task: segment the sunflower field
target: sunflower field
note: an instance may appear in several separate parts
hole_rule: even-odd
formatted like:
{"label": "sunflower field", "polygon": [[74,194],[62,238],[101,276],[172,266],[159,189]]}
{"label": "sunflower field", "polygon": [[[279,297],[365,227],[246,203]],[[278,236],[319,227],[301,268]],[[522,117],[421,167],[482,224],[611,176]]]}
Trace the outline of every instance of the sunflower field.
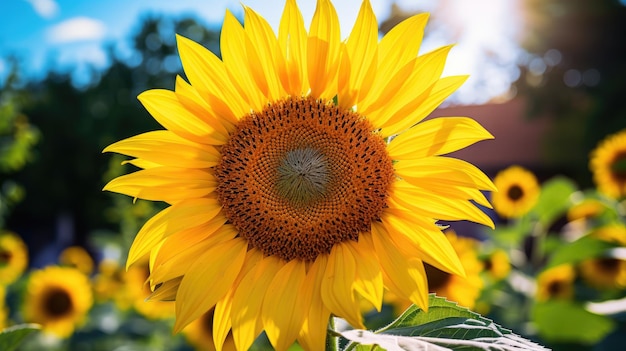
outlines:
{"label": "sunflower field", "polygon": [[[394,9],[385,22],[375,16],[374,1],[362,0],[353,27],[345,28],[332,1],[318,0],[307,23],[298,1],[285,0],[276,29],[253,8],[243,5],[241,18],[227,9],[219,28],[203,27],[193,18],[146,17],[131,41],[139,61],[127,62],[110,52],[111,65],[102,71],[93,70],[90,84],[77,87],[68,73],[51,70],[44,79],[30,81],[22,76],[20,59],[10,58],[10,71],[0,89],[0,350],[176,350],[621,350],[626,344],[626,107],[620,93],[626,66],[615,56],[617,39],[577,16],[592,13],[616,26],[626,24],[626,3],[548,0],[565,15],[546,22],[543,3],[524,1],[532,23],[517,70],[517,82],[484,108],[523,96],[525,119],[498,124],[465,111],[480,111],[454,104],[454,94],[469,78],[445,73],[454,45],[427,47],[431,21],[439,25],[437,14]],[[609,46],[587,39],[596,56],[569,46],[568,33],[554,29],[574,18],[606,35]],[[490,148],[490,143],[524,133],[512,124],[536,125],[543,144]]]}

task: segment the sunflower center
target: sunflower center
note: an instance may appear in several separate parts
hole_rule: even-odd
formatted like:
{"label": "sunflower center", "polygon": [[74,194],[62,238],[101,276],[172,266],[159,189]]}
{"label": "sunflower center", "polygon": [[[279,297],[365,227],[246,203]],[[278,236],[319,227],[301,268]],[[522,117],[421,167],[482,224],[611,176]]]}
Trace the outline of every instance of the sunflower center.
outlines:
{"label": "sunflower center", "polygon": [[309,148],[291,150],[286,153],[278,169],[278,180],[276,186],[278,193],[295,205],[307,205],[324,195],[329,178],[328,166],[325,158],[323,154],[317,150]]}
{"label": "sunflower center", "polygon": [[620,265],[620,260],[613,258],[599,258],[597,262],[600,268],[605,272],[613,273],[617,273],[619,271]]}
{"label": "sunflower center", "polygon": [[553,297],[557,297],[558,296],[563,292],[565,287],[563,282],[559,281],[551,281],[547,287],[547,289],[549,296]]}
{"label": "sunflower center", "polygon": [[0,267],[3,266],[8,265],[12,257],[12,253],[10,251],[0,250]]}
{"label": "sunflower center", "polygon": [[626,151],[621,153],[617,154],[614,160],[611,164],[611,172],[614,178],[619,181],[626,182]]}
{"label": "sunflower center", "polygon": [[349,240],[358,240],[359,233],[370,231],[372,220],[377,220],[385,207],[390,185],[394,176],[392,162],[386,150],[386,143],[367,119],[352,111],[342,109],[329,102],[310,98],[292,97],[270,104],[262,112],[254,112],[242,118],[221,151],[222,157],[215,170],[217,181],[216,193],[229,222],[237,228],[240,236],[246,239],[251,247],[255,247],[267,255],[274,255],[288,261],[294,259],[311,261],[320,255],[329,253],[334,245]]}
{"label": "sunflower center", "polygon": [[72,300],[67,291],[58,288],[54,288],[49,291],[46,295],[43,300],[44,308],[47,314],[52,317],[61,317],[70,313],[73,307]]}
{"label": "sunflower center", "polygon": [[427,277],[429,292],[435,292],[440,289],[444,288],[450,280],[451,274],[442,271],[428,264],[424,263],[424,266]]}
{"label": "sunflower center", "polygon": [[511,200],[516,201],[523,197],[523,189],[518,185],[512,185],[508,190],[507,195]]}

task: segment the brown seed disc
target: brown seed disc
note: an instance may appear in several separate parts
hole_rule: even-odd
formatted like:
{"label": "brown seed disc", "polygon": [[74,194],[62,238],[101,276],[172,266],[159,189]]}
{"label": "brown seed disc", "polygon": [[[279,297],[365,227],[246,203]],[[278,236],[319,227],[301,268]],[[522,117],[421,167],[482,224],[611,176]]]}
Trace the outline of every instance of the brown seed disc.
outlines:
{"label": "brown seed disc", "polygon": [[358,114],[338,107],[330,103],[310,98],[289,98],[270,105],[260,113],[251,113],[240,120],[235,131],[221,150],[222,158],[215,171],[218,180],[217,193],[227,218],[239,231],[239,235],[267,255],[275,255],[286,260],[298,259],[311,261],[321,254],[329,253],[335,244],[348,240],[358,240],[359,233],[370,230],[371,222],[377,219],[385,206],[390,184],[394,175],[392,162],[387,152],[384,139],[376,133],[370,122]]}

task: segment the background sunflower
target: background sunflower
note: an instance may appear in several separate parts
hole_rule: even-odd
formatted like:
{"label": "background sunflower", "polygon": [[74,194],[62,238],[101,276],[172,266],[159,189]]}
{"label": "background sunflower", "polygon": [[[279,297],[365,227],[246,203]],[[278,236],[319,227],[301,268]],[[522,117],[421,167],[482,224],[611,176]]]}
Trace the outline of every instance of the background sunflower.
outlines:
{"label": "background sunflower", "polygon": [[21,238],[14,233],[0,230],[0,285],[7,285],[12,283],[19,278],[28,266],[28,251],[27,247]]}
{"label": "background sunflower", "polygon": [[602,140],[592,152],[589,165],[592,172],[594,181],[597,186],[599,191],[613,198],[623,198],[626,194],[626,130],[624,130],[609,136]]}
{"label": "background sunflower", "polygon": [[505,218],[517,218],[527,213],[535,204],[539,195],[539,184],[534,174],[525,168],[518,166],[511,166],[499,172],[494,179],[494,183],[499,192],[494,192],[492,196],[492,201],[495,211],[501,216]]}

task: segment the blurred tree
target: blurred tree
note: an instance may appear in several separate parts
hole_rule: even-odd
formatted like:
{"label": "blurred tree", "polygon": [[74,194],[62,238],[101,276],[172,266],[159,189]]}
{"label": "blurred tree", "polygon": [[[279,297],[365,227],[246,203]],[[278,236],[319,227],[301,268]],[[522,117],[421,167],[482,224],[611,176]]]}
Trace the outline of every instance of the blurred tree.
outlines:
{"label": "blurred tree", "polygon": [[529,97],[529,116],[550,116],[554,121],[554,129],[546,141],[546,157],[556,170],[566,172],[587,187],[590,183],[590,175],[587,167],[589,153],[604,136],[626,128],[626,101],[623,97],[623,83],[626,79],[626,42],[623,37],[626,32],[626,7],[622,1],[614,0],[526,0],[524,4],[528,28],[522,45],[529,53],[516,86],[518,93]]}
{"label": "blurred tree", "polygon": [[18,69],[18,62],[16,58],[9,58],[10,70],[5,84],[0,90],[0,229],[4,229],[5,219],[9,214],[9,209],[23,199],[25,189],[13,178],[16,172],[24,167],[32,158],[32,149],[39,139],[39,131],[30,124],[28,118],[21,111],[21,107],[28,98],[27,92],[19,88],[20,80]]}
{"label": "blurred tree", "polygon": [[103,175],[107,170],[109,157],[101,154],[104,147],[115,141],[147,131],[161,128],[149,115],[135,98],[139,92],[152,88],[174,88],[175,74],[182,74],[181,67],[176,51],[175,33],[189,37],[212,49],[218,48],[219,33],[200,24],[193,18],[172,19],[159,16],[149,16],[141,20],[141,26],[131,40],[131,56],[123,58],[116,54],[111,44],[107,50],[111,64],[104,72],[93,71],[91,85],[79,89],[73,85],[69,73],[50,71],[43,81],[27,83],[26,89],[33,94],[32,99],[23,110],[42,133],[41,141],[34,150],[34,163],[21,170],[17,176],[28,192],[23,202],[16,206],[8,224],[22,231],[35,252],[54,240],[59,246],[71,244],[85,245],[87,233],[100,228],[116,229],[117,224],[108,222],[103,214],[113,204],[110,194],[101,191],[104,184]]}

